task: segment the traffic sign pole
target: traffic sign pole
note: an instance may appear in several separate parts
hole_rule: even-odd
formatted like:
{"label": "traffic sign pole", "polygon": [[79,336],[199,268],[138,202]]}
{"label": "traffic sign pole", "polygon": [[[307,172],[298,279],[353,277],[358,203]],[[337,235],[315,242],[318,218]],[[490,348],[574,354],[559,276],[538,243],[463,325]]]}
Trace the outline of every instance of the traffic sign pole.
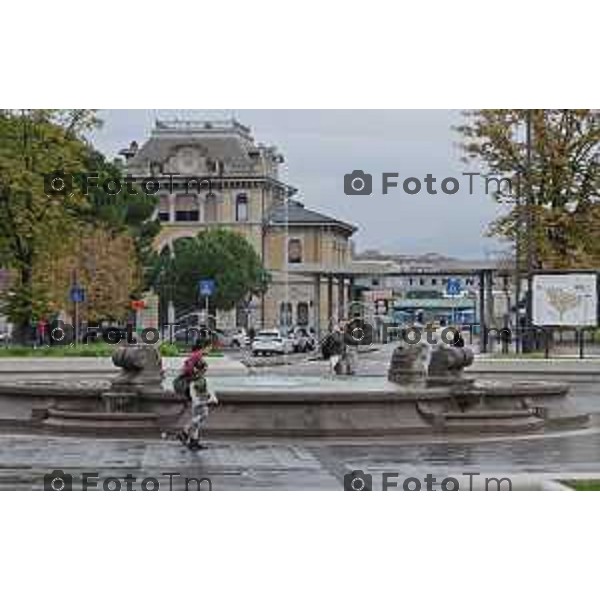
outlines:
{"label": "traffic sign pole", "polygon": [[78,302],[75,302],[75,344],[77,347],[79,340],[79,312],[78,308],[79,304]]}
{"label": "traffic sign pole", "polygon": [[79,341],[79,303],[83,302],[85,298],[85,289],[77,284],[76,279],[71,288],[70,293],[70,298],[74,304],[75,338],[75,345],[77,345]]}
{"label": "traffic sign pole", "polygon": [[[448,296],[455,297],[459,297],[461,292],[461,286],[460,279],[456,278],[449,278],[447,284],[446,292]],[[456,327],[456,306],[452,305],[451,310],[452,325]]]}
{"label": "traffic sign pole", "polygon": [[209,326],[209,304],[210,298],[215,292],[216,287],[216,283],[214,279],[202,279],[198,281],[198,287],[199,295],[204,297],[205,301],[205,315],[206,325]]}

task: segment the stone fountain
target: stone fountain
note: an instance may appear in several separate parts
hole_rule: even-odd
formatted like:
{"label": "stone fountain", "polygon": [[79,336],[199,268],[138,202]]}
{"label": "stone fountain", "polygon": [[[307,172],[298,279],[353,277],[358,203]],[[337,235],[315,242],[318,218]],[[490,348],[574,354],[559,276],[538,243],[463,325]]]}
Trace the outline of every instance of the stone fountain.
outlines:
{"label": "stone fountain", "polygon": [[332,387],[326,379],[311,381],[307,378],[294,388],[286,384],[254,387],[248,385],[217,390],[221,407],[210,417],[207,430],[215,435],[267,435],[336,437],[425,435],[430,436],[455,433],[475,435],[524,433],[560,427],[573,428],[586,426],[590,417],[578,411],[569,395],[567,385],[544,382],[479,382],[465,374],[464,369],[473,363],[473,352],[468,348],[441,345],[433,348],[425,344],[400,344],[392,354],[387,380],[380,378],[338,378]]}
{"label": "stone fountain", "polygon": [[[157,349],[147,344],[120,346],[112,356],[113,364],[122,370],[107,386],[84,387],[27,385],[13,386],[12,393],[32,400],[32,419],[41,429],[66,433],[118,436],[123,435],[157,436],[164,432],[175,430],[186,420],[188,407],[185,400],[171,391],[163,389],[163,375],[160,355]],[[0,398],[5,394],[7,385],[0,388]]]}
{"label": "stone fountain", "polygon": [[[264,383],[250,376],[225,378],[214,386],[220,405],[210,413],[206,427],[208,437],[286,436],[351,438],[359,436],[379,437],[416,435],[429,437],[457,433],[475,436],[536,432],[558,427],[575,428],[587,425],[589,416],[578,412],[566,385],[544,382],[481,382],[467,376],[465,369],[474,361],[471,349],[446,346],[431,348],[416,345],[399,345],[393,352],[387,378],[344,376],[338,378],[290,376],[275,378]],[[172,391],[164,389],[160,357],[151,345],[119,347],[112,362],[122,370],[109,384],[88,386],[25,383],[0,386],[0,426],[11,431],[22,428],[66,434],[121,437],[126,436],[156,437],[176,431],[188,418],[186,401]]]}
{"label": "stone fountain", "polygon": [[585,424],[589,416],[578,414],[568,396],[567,386],[540,382],[479,383],[475,379],[465,376],[464,369],[474,363],[474,354],[470,348],[447,345],[438,345],[429,353],[423,351],[423,347],[401,344],[394,350],[388,374],[388,380],[395,383],[404,383],[408,380],[415,387],[444,390],[441,398],[423,398],[415,400],[415,410],[434,432],[467,432],[480,433],[493,431],[514,433],[521,431],[539,430],[549,426]]}

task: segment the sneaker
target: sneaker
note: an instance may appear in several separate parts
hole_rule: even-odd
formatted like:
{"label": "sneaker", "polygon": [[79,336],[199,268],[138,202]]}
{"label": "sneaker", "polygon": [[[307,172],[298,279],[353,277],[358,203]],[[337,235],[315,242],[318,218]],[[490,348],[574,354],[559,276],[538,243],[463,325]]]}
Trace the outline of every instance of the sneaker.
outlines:
{"label": "sneaker", "polygon": [[208,447],[202,444],[201,444],[199,440],[195,439],[188,441],[187,446],[190,450],[200,450],[205,449]]}

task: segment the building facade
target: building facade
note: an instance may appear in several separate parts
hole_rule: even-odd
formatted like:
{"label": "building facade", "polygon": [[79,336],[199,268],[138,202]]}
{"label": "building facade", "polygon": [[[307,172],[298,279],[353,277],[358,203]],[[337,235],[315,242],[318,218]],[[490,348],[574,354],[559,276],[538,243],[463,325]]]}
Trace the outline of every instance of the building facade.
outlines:
{"label": "building facade", "polygon": [[486,322],[493,325],[503,322],[504,316],[510,311],[510,298],[513,292],[508,272],[500,267],[497,261],[470,261],[451,258],[432,253],[419,256],[393,255],[384,255],[371,251],[355,257],[353,264],[355,271],[362,271],[361,276],[356,278],[356,287],[369,312],[396,323],[419,323],[436,322],[445,324],[470,325],[478,323],[481,318],[480,309],[483,293],[487,313]]}
{"label": "building facade", "polygon": [[[331,277],[327,280],[327,273],[342,271],[352,261],[350,239],[355,230],[355,226],[307,208],[295,198],[296,190],[280,180],[279,170],[284,158],[277,148],[255,142],[249,128],[235,121],[157,121],[148,140],[139,147],[134,141],[125,152],[127,173],[140,183],[149,176],[160,182],[156,215],[162,226],[155,243],[158,251],[171,246],[175,239],[194,236],[210,227],[223,227],[241,234],[251,243],[271,277],[269,289],[264,296],[253,298],[236,309],[218,312],[219,327],[227,328],[237,326],[292,328],[298,326],[320,330],[327,327],[331,311],[331,300],[341,307],[347,298],[349,281],[343,280],[332,290]],[[314,275],[322,270],[325,280]],[[311,265],[305,273],[303,265]]]}

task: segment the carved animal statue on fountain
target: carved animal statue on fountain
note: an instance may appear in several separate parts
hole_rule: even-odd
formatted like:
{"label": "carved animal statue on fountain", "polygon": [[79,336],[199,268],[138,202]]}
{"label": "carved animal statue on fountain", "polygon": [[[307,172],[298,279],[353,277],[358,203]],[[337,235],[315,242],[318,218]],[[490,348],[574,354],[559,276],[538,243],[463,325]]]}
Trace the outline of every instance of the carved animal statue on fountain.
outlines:
{"label": "carved animal statue on fountain", "polygon": [[112,358],[114,365],[122,369],[121,373],[112,381],[111,392],[128,392],[142,394],[146,392],[158,392],[162,390],[163,373],[162,368],[162,361],[158,349],[148,344],[123,346],[116,350]]}
{"label": "carved animal statue on fountain", "polygon": [[388,380],[391,382],[404,385],[425,385],[427,373],[427,368],[430,357],[430,350],[428,345],[424,343],[411,344],[405,343],[401,343],[393,351],[388,372]]}
{"label": "carved animal statue on fountain", "polygon": [[464,368],[471,365],[474,359],[473,351],[469,348],[464,347],[460,347],[444,344],[440,344],[432,351],[427,374],[427,382],[429,386],[448,385],[469,387],[473,385],[473,380],[464,377]]}

